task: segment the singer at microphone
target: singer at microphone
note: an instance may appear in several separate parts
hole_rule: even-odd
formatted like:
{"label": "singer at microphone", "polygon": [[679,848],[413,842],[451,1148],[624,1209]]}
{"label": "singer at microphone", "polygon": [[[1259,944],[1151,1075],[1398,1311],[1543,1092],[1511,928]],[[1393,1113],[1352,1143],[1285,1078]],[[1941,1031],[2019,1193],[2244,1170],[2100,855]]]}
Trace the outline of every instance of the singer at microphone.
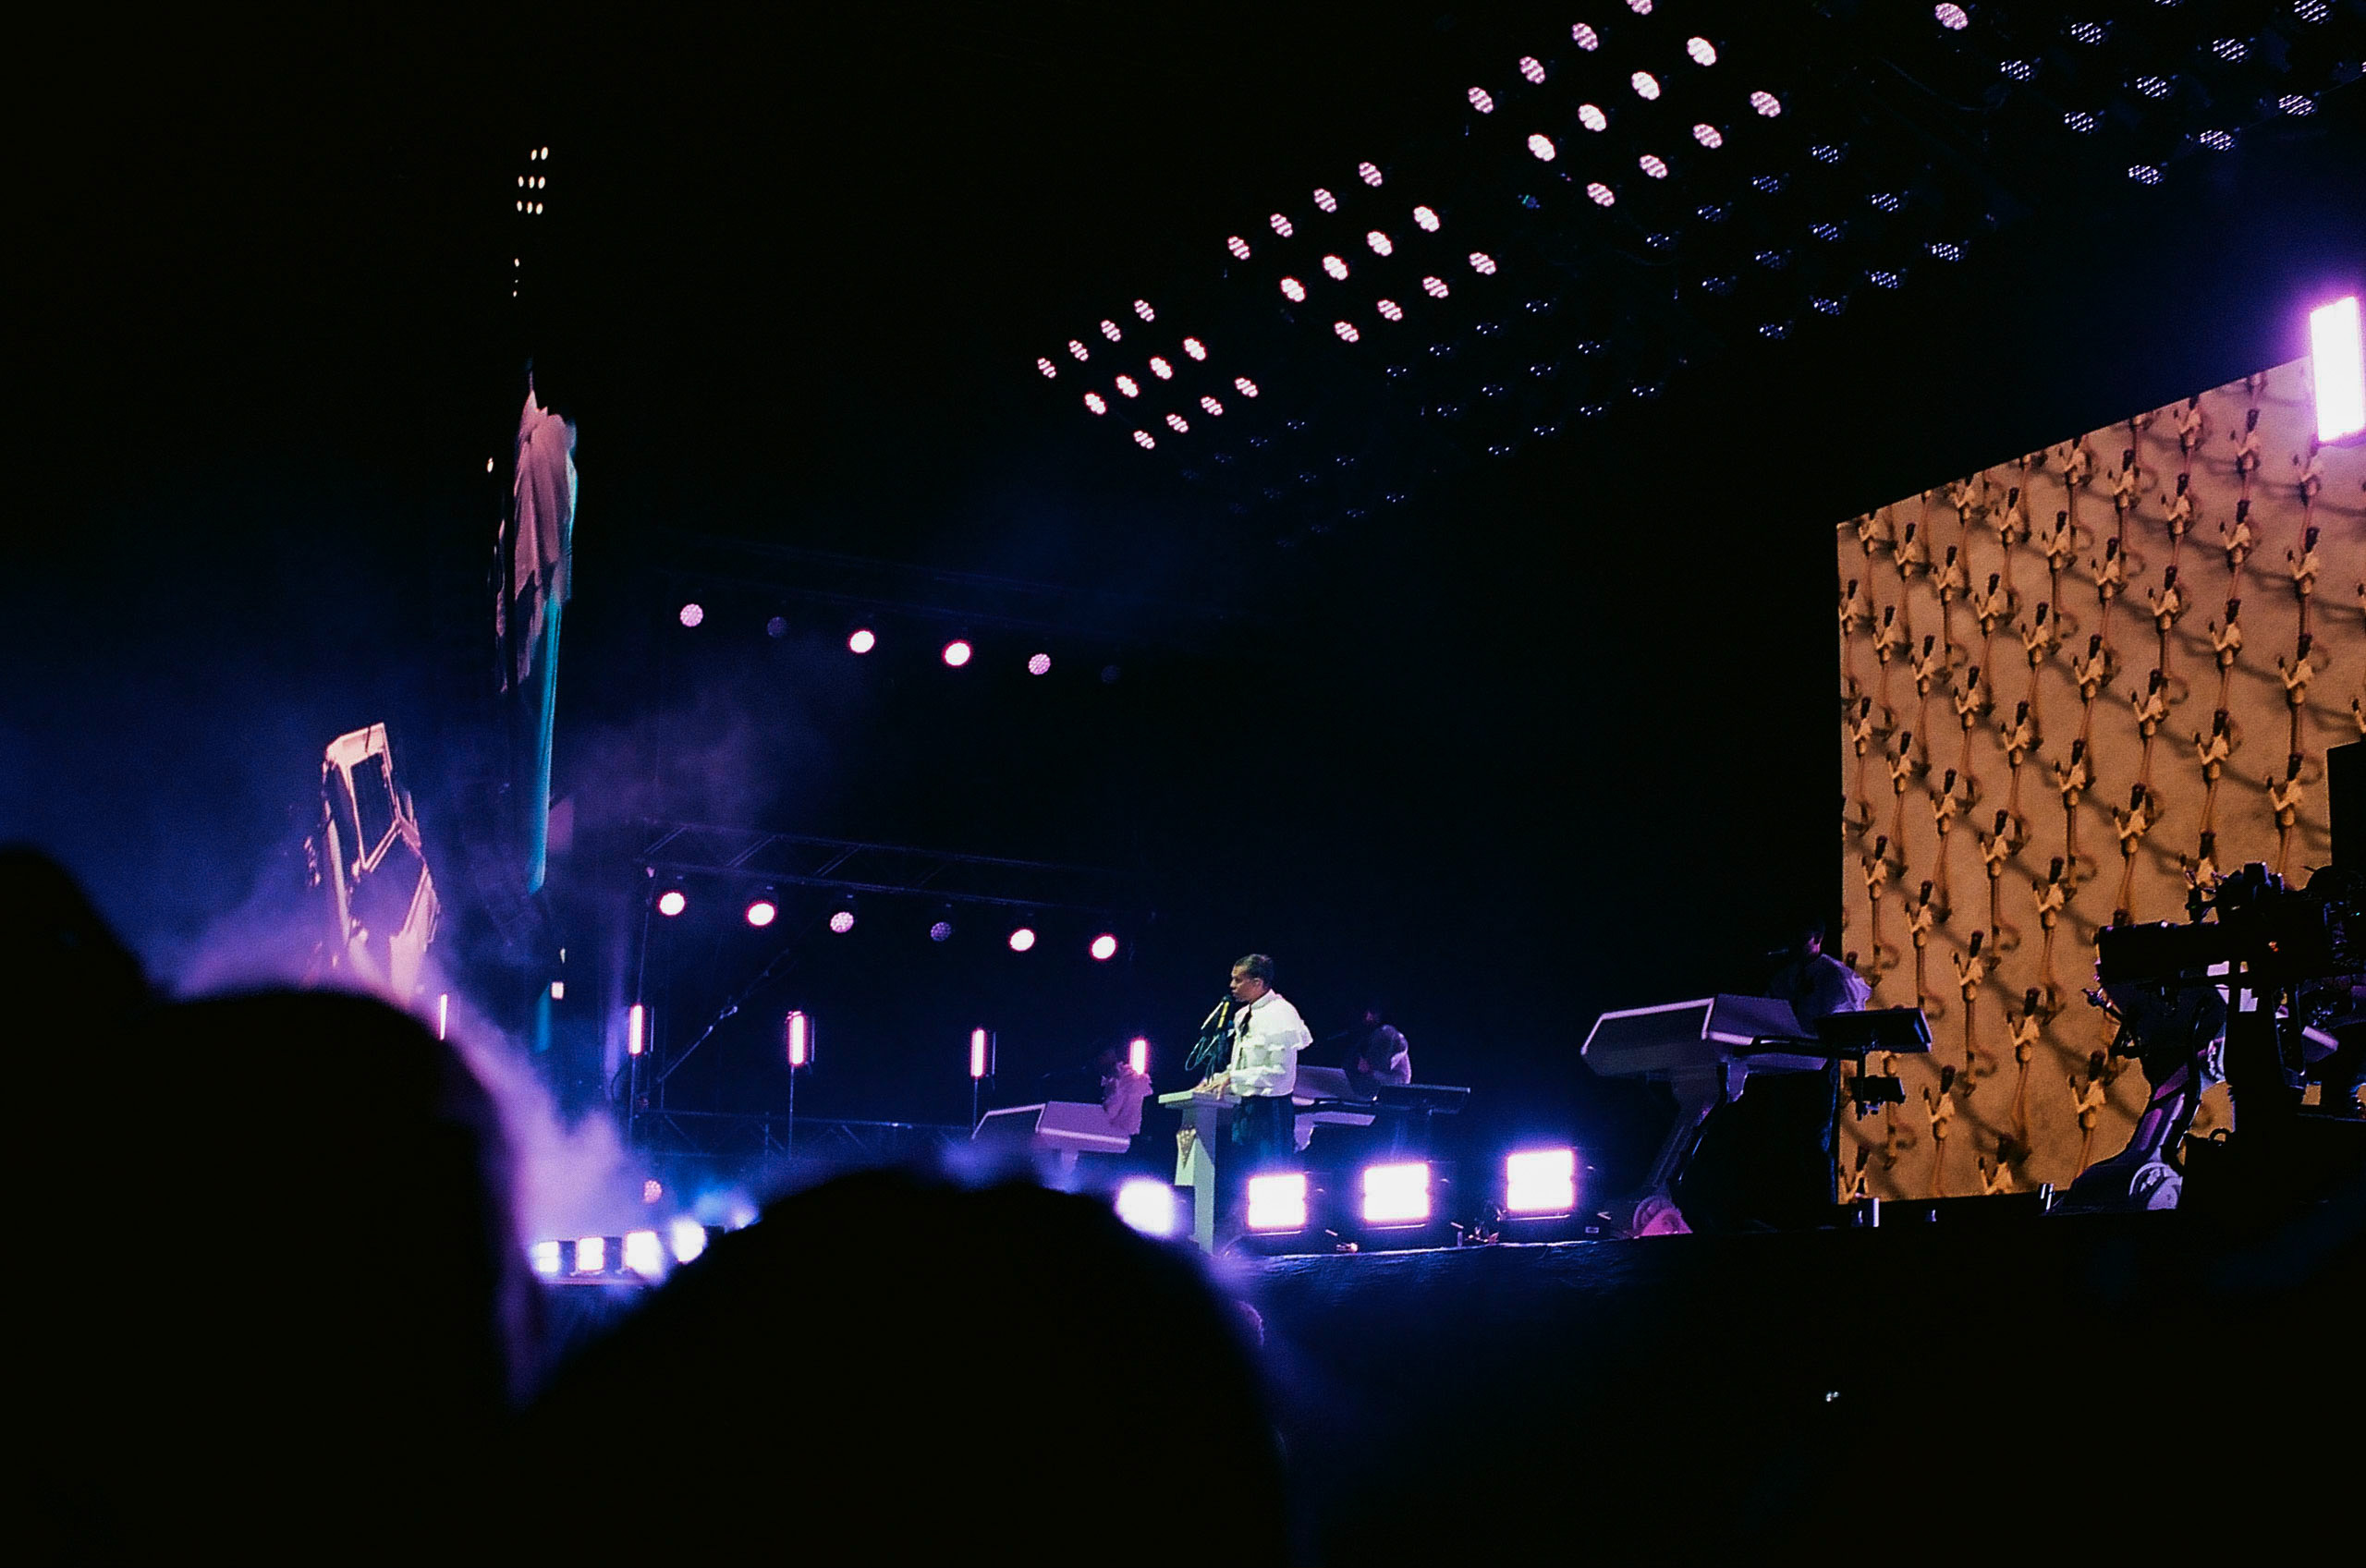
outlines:
{"label": "singer at microphone", "polygon": [[1227,1000],[1210,1019],[1211,1026],[1221,1025],[1230,1035],[1224,1068],[1203,1082],[1201,1091],[1226,1095],[1238,1101],[1230,1130],[1232,1158],[1218,1167],[1246,1176],[1263,1165],[1289,1157],[1293,1149],[1294,1101],[1299,1055],[1313,1039],[1299,1013],[1272,987],[1275,966],[1270,957],[1252,953],[1232,966]]}

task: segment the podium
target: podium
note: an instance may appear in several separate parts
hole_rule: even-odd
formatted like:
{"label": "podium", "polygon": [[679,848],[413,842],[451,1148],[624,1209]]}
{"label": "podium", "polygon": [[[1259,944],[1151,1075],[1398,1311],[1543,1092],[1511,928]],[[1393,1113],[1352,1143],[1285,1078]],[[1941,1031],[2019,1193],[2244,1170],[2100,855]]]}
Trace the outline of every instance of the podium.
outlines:
{"label": "podium", "polygon": [[1193,1194],[1192,1239],[1204,1252],[1214,1253],[1217,1211],[1216,1155],[1227,1137],[1235,1101],[1227,1096],[1201,1094],[1196,1090],[1185,1090],[1158,1096],[1157,1104],[1178,1112],[1182,1129],[1191,1130],[1195,1136],[1189,1155],[1179,1152],[1174,1185],[1189,1187]]}

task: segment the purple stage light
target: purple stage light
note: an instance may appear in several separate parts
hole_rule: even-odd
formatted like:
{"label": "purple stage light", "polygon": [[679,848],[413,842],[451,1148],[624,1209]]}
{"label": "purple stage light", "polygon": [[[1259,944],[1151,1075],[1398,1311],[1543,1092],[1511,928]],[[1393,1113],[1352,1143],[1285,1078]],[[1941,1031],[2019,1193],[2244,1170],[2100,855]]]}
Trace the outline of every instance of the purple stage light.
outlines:
{"label": "purple stage light", "polygon": [[858,628],[850,634],[847,645],[850,652],[859,655],[867,654],[876,647],[877,639],[875,635],[870,628]]}
{"label": "purple stage light", "polygon": [[1148,1070],[1150,1043],[1146,1038],[1138,1037],[1129,1041],[1128,1049],[1128,1060],[1129,1068],[1135,1073],[1147,1075]]}
{"label": "purple stage light", "polygon": [[1303,1173],[1282,1173],[1250,1177],[1247,1183],[1246,1227],[1252,1232],[1274,1234],[1305,1230],[1309,1221],[1308,1179]]}
{"label": "purple stage light", "polygon": [[992,1075],[993,1038],[992,1032],[982,1027],[972,1029],[970,1039],[970,1076],[975,1081]]}
{"label": "purple stage light", "polygon": [[745,908],[744,915],[748,924],[758,929],[767,927],[776,919],[778,913],[777,905],[768,898],[759,897],[750,902]]}
{"label": "purple stage light", "polygon": [[1030,656],[1026,667],[1031,675],[1040,676],[1047,674],[1052,666],[1052,661],[1048,653],[1038,652]]}
{"label": "purple stage light", "polygon": [[659,895],[656,906],[659,915],[670,918],[681,915],[687,907],[687,895],[679,889],[667,889]]}
{"label": "purple stage light", "polygon": [[970,644],[963,639],[956,638],[945,644],[941,654],[942,660],[948,667],[961,668],[970,662],[974,651]]}
{"label": "purple stage light", "polygon": [[1118,1218],[1139,1233],[1160,1240],[1174,1237],[1179,1227],[1179,1208],[1173,1185],[1153,1177],[1135,1176],[1123,1181],[1115,1196],[1114,1207]]}
{"label": "purple stage light", "polygon": [[850,932],[855,927],[856,918],[853,912],[848,909],[840,909],[831,916],[828,922],[829,928],[833,933],[842,935]]}
{"label": "purple stage light", "polygon": [[643,1003],[635,1003],[629,1008],[628,1014],[628,1055],[636,1057],[643,1053],[645,1047],[646,1011]]}
{"label": "purple stage light", "polygon": [[2360,301],[2351,295],[2317,308],[2310,313],[2311,373],[2314,385],[2318,439],[2324,441],[2340,440],[2366,430],[2366,347],[2361,346]]}
{"label": "purple stage light", "polygon": [[651,1280],[661,1279],[666,1270],[666,1257],[658,1234],[652,1230],[640,1230],[628,1233],[623,1238],[622,1261],[625,1270]]}
{"label": "purple stage light", "polygon": [[929,929],[928,933],[930,940],[934,942],[943,942],[950,940],[954,933],[955,928],[949,920],[941,919],[933,923]]}
{"label": "purple stage light", "polygon": [[1036,933],[1031,928],[1021,926],[1012,930],[1007,940],[1009,948],[1015,953],[1024,954],[1031,950],[1037,940]]}
{"label": "purple stage light", "polygon": [[669,1242],[677,1264],[689,1264],[703,1253],[707,1244],[706,1228],[692,1217],[684,1216],[675,1220],[669,1227]]}
{"label": "purple stage light", "polygon": [[1408,1161],[1368,1167],[1361,1173],[1361,1217],[1369,1224],[1411,1224],[1426,1222],[1431,1217],[1431,1171],[1426,1161]]}
{"label": "purple stage light", "polygon": [[1566,1215],[1576,1209],[1576,1152],[1568,1148],[1513,1152],[1506,1158],[1505,1213],[1514,1215]]}
{"label": "purple stage light", "polygon": [[705,617],[705,612],[700,603],[693,602],[682,605],[677,615],[680,625],[687,628],[694,628],[701,625]]}
{"label": "purple stage light", "polygon": [[811,1060],[811,1027],[808,1015],[801,1011],[791,1011],[785,1019],[785,1053],[787,1065],[793,1070],[808,1066]]}
{"label": "purple stage light", "polygon": [[1095,961],[1105,962],[1113,958],[1118,951],[1119,942],[1114,934],[1104,932],[1094,936],[1089,947],[1090,956]]}

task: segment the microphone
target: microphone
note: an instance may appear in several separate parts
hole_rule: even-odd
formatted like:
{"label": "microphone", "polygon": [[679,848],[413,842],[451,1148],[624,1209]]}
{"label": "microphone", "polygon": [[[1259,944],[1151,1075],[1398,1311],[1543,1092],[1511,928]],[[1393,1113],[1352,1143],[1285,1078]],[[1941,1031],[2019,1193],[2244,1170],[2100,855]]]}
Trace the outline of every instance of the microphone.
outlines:
{"label": "microphone", "polygon": [[1232,999],[1228,995],[1220,1001],[1203,1021],[1201,1027],[1202,1032],[1228,1018],[1228,1011],[1232,1004]]}

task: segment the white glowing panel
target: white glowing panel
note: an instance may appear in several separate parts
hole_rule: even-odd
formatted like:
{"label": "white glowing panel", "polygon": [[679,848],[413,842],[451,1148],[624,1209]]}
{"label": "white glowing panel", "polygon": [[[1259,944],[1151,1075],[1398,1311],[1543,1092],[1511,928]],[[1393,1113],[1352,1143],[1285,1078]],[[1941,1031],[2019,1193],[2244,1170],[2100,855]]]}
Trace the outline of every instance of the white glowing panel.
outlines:
{"label": "white glowing panel", "polygon": [[1163,1239],[1176,1235],[1179,1222],[1179,1207],[1173,1185],[1150,1176],[1128,1177],[1116,1191],[1114,1206],[1116,1213],[1128,1225],[1142,1234]]}
{"label": "white glowing panel", "polygon": [[529,1250],[531,1267],[536,1274],[550,1277],[557,1276],[561,1270],[561,1244],[556,1241],[543,1241],[532,1244]]}
{"label": "white glowing panel", "polygon": [[808,1065],[811,1060],[811,1023],[809,1016],[800,1011],[792,1011],[787,1016],[785,1023],[786,1061],[792,1069]]}
{"label": "white glowing panel", "polygon": [[1430,1168],[1426,1161],[1409,1161],[1365,1168],[1361,1175],[1361,1215],[1366,1223],[1382,1224],[1421,1223],[1431,1217]]}
{"label": "white glowing panel", "polygon": [[1514,1152],[1506,1157],[1505,1211],[1509,1214],[1543,1215],[1567,1214],[1576,1209],[1576,1152],[1568,1148]]}
{"label": "white glowing panel", "polygon": [[2361,346],[2360,300],[2352,295],[2311,311],[2311,365],[2319,440],[2329,441],[2345,438],[2366,429],[2366,347]]}
{"label": "white glowing panel", "polygon": [[635,1003],[629,1007],[628,1015],[628,1054],[633,1056],[640,1055],[645,1048],[646,1012],[644,1004]]}
{"label": "white glowing panel", "polygon": [[658,1234],[652,1230],[628,1232],[623,1239],[623,1266],[628,1270],[650,1279],[661,1278],[666,1270],[666,1256]]}
{"label": "white glowing panel", "polygon": [[1138,1037],[1130,1041],[1128,1050],[1128,1060],[1130,1070],[1139,1074],[1148,1074],[1150,1042],[1146,1039]]}
{"label": "white glowing panel", "polygon": [[990,1068],[990,1051],[991,1038],[989,1032],[982,1027],[972,1030],[970,1044],[970,1076],[974,1079],[982,1079],[988,1075]]}
{"label": "white glowing panel", "polygon": [[675,1220],[669,1228],[669,1238],[675,1260],[685,1265],[695,1259],[705,1250],[707,1240],[704,1227],[695,1219],[686,1216]]}
{"label": "white glowing panel", "polygon": [[602,1273],[606,1270],[606,1254],[605,1238],[599,1236],[585,1236],[577,1241],[575,1269],[576,1273]]}
{"label": "white glowing panel", "polygon": [[1247,1182],[1247,1228],[1252,1232],[1275,1233],[1303,1230],[1308,1222],[1308,1179],[1301,1172],[1252,1176]]}

